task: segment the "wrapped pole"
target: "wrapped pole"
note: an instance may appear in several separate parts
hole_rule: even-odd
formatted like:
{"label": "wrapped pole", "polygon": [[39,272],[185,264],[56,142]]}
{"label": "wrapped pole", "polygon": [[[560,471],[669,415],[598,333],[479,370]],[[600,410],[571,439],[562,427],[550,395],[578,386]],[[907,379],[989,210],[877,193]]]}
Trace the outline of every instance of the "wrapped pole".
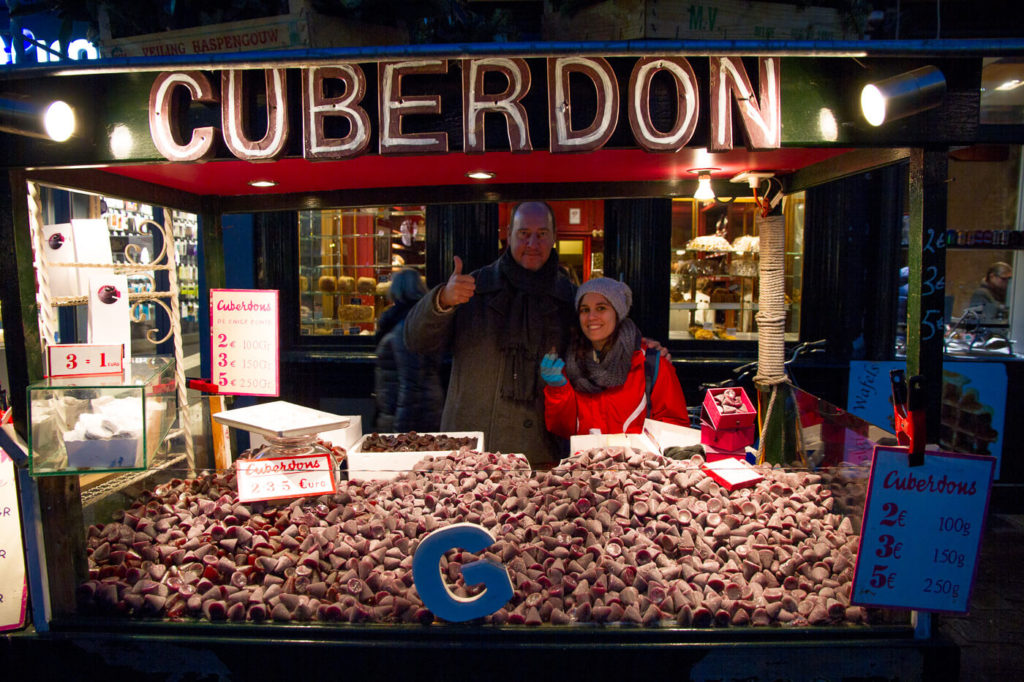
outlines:
{"label": "wrapped pole", "polygon": [[758,330],[758,372],[754,379],[759,395],[759,420],[761,428],[758,452],[758,462],[782,463],[793,459],[785,454],[784,439],[785,427],[784,408],[789,392],[788,388],[789,380],[785,371],[785,354],[784,339],[786,318],[785,301],[785,221],[782,215],[756,217],[760,239],[759,278],[759,309],[756,315]]}

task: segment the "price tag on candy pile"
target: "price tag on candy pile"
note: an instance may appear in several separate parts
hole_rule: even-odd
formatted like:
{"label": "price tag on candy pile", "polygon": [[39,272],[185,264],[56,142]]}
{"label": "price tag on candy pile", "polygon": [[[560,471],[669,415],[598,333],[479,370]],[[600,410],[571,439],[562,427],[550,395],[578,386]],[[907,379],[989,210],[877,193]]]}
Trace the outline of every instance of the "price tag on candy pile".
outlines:
{"label": "price tag on candy pile", "polygon": [[122,374],[124,349],[123,345],[83,344],[57,344],[47,347],[48,378],[61,378],[118,375]]}
{"label": "price tag on candy pile", "polygon": [[853,581],[851,601],[860,605],[960,613],[967,612],[994,472],[995,457],[926,451],[923,466],[909,467],[907,449],[878,447],[874,454],[861,532],[861,539]]}
{"label": "price tag on candy pile", "polygon": [[336,492],[336,487],[332,472],[333,467],[330,454],[317,454],[290,457],[236,460],[236,466],[239,501],[245,503],[263,500],[291,498],[315,495],[332,494]]}

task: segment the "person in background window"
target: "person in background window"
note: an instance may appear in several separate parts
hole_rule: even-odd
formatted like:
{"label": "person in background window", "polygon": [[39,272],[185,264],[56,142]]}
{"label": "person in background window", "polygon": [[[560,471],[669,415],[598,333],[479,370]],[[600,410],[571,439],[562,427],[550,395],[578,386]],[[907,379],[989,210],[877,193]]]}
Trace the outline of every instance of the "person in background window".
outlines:
{"label": "person in background window", "polygon": [[420,274],[412,268],[404,268],[393,275],[388,294],[394,304],[383,312],[378,323],[375,374],[376,416],[375,429],[381,432],[437,432],[440,425],[441,407],[444,399],[439,371],[440,359],[437,355],[424,355],[409,351],[404,340],[404,328],[406,316],[412,308],[426,293],[426,286]]}
{"label": "person in background window", "polygon": [[1012,269],[1010,265],[1004,262],[994,262],[989,268],[979,287],[972,294],[968,307],[976,311],[982,324],[989,323],[1005,323],[1008,319],[1008,308],[1006,304],[1007,294],[1007,289],[1012,277]]}
{"label": "person in background window", "polygon": [[578,320],[564,361],[553,352],[544,357],[541,367],[541,377],[546,384],[544,389],[546,426],[551,432],[564,437],[598,431],[602,433],[641,433],[646,417],[682,426],[690,426],[684,395],[676,372],[668,360],[657,355],[657,374],[650,373],[653,383],[648,401],[646,386],[649,370],[644,369],[647,344],[634,322],[627,315],[633,298],[628,285],[610,278],[601,277],[588,280],[578,290],[575,298]]}

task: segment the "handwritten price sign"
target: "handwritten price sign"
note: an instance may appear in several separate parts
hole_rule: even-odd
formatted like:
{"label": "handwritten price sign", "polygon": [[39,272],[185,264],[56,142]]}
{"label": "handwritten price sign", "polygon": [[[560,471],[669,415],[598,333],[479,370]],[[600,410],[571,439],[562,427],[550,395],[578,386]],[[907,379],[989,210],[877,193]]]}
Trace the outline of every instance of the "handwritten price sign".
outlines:
{"label": "handwritten price sign", "polygon": [[861,538],[852,588],[852,602],[862,605],[962,613],[967,611],[995,466],[994,457],[953,453],[926,452],[923,466],[909,467],[906,449],[880,447],[875,450],[864,513]]}
{"label": "handwritten price sign", "polygon": [[279,396],[278,311],[278,290],[241,290],[211,289],[211,353],[213,378],[221,394],[270,396]]}
{"label": "handwritten price sign", "polygon": [[331,457],[326,454],[289,457],[240,460],[236,460],[237,483],[239,495],[239,501],[245,503],[262,500],[292,498],[313,495],[333,494],[336,490],[332,469]]}
{"label": "handwritten price sign", "polygon": [[122,374],[124,349],[123,345],[79,344],[56,344],[47,347],[48,374],[49,378],[60,378],[117,375]]}

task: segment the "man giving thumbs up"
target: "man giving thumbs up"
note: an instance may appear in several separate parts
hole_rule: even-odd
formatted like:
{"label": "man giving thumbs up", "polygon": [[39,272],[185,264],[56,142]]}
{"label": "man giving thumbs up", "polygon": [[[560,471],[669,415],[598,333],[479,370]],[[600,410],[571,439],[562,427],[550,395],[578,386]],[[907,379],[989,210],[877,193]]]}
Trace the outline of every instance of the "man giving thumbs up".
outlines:
{"label": "man giving thumbs up", "polygon": [[554,218],[549,206],[542,202],[524,202],[513,208],[507,249],[496,261],[469,274],[463,274],[461,257],[455,256],[453,272],[445,284],[437,286],[410,311],[405,324],[405,341],[410,350],[421,353],[452,352],[452,370],[441,423],[442,431],[484,431],[488,451],[523,453],[533,465],[554,463],[559,455],[559,441],[546,431],[540,365],[543,355],[553,348],[564,354],[570,329],[576,320],[574,305],[575,287],[558,268]]}

